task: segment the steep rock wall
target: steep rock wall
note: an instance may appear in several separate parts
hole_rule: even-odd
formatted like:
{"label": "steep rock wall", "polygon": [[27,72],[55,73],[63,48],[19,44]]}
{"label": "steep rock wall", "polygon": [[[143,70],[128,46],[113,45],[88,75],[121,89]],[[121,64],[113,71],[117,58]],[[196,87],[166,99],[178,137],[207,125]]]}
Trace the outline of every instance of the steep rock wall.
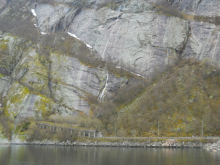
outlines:
{"label": "steep rock wall", "polygon": [[[36,45],[21,38],[5,33],[2,38],[1,47],[1,63],[2,68],[0,76],[0,100],[1,114],[3,109],[5,110],[5,114],[17,123],[19,120],[29,117],[34,117],[37,119],[43,119],[53,114],[66,115],[76,115],[81,112],[89,114],[90,107],[86,99],[87,95],[90,94],[98,97],[102,92],[105,87],[108,72],[106,68],[90,67],[80,62],[77,58],[57,52],[50,52],[46,55],[41,53],[38,47],[44,47],[40,45]],[[107,81],[111,82],[107,91],[115,91],[122,85],[123,85],[126,78],[118,78],[111,73]],[[83,43],[73,41],[77,39],[72,38],[72,44],[76,46]],[[79,57],[83,52],[79,51],[75,52]]]}
{"label": "steep rock wall", "polygon": [[[215,24],[186,19],[186,20],[170,15],[160,14],[156,12],[153,3],[160,3],[165,1],[155,0],[117,1],[113,7],[104,1],[87,0],[83,1],[75,0],[57,0],[55,5],[32,3],[26,0],[19,0],[25,3],[21,13],[12,14],[12,6],[4,8],[6,4],[4,0],[0,0],[0,7],[3,11],[0,15],[7,18],[18,17],[25,18],[25,12],[29,11],[27,15],[30,16],[31,12],[36,16],[31,16],[30,21],[38,27],[39,31],[39,41],[46,34],[64,31],[73,37],[71,41],[70,48],[74,50],[76,56],[50,49],[48,56],[44,57],[39,50],[43,47],[41,42],[35,43],[21,37],[1,32],[0,37],[0,93],[1,97],[0,101],[1,107],[4,107],[10,117],[15,120],[26,117],[33,116],[40,118],[55,113],[62,115],[74,115],[82,112],[89,114],[90,105],[86,100],[87,95],[91,94],[96,97],[101,99],[119,88],[126,83],[126,77],[118,77],[108,71],[106,67],[90,66],[76,58],[83,55],[82,49],[78,48],[83,45],[87,54],[95,54],[95,58],[115,63],[117,68],[122,68],[125,70],[129,70],[132,74],[141,75],[146,78],[151,74],[152,70],[173,62],[176,58],[190,58],[194,57],[200,60],[206,58],[210,59],[212,63],[219,63],[219,53],[220,49],[219,34],[219,26]],[[216,0],[209,1],[205,0],[196,1],[188,0],[179,1],[174,0],[169,4],[176,7],[189,14],[208,16],[219,16],[218,8],[220,2]],[[65,36],[61,42],[65,43]],[[15,4],[18,1],[11,1]]]}
{"label": "steep rock wall", "polygon": [[[100,57],[106,61],[110,60],[115,62],[124,63],[131,68],[135,72],[147,77],[153,68],[169,63],[169,60],[178,56],[178,51],[180,51],[187,40],[189,32],[189,25],[188,21],[173,17],[169,17],[157,15],[153,10],[153,6],[150,4],[143,1],[132,2],[132,1],[122,5],[120,11],[114,11],[105,7],[98,10],[92,8],[88,9],[82,9],[74,18],[71,22],[69,28],[63,29],[75,35],[79,39],[88,44],[100,55]],[[46,29],[39,27],[44,31],[51,31],[51,26],[56,26],[56,22],[54,25],[47,23],[48,17],[39,16],[37,14],[38,24],[42,24],[38,22],[44,22]],[[47,5],[38,5],[36,11],[38,12],[49,6]],[[50,20],[55,18],[59,21],[59,16],[54,15]],[[50,8],[54,8],[51,5]],[[57,8],[56,6],[53,10]]]}

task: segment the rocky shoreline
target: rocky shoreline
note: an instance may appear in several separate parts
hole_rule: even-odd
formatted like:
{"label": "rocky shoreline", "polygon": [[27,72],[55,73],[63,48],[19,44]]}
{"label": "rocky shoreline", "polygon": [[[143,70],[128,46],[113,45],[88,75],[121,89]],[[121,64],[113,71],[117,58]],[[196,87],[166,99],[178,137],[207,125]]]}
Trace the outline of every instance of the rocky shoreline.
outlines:
{"label": "rocky shoreline", "polygon": [[17,140],[9,141],[1,141],[0,144],[20,145],[47,145],[66,146],[79,146],[98,147],[125,147],[144,148],[204,148],[211,151],[220,151],[220,140],[216,143],[211,143],[196,141],[191,141],[181,142],[177,141],[174,139],[170,139],[163,141],[158,141],[154,142],[150,140],[143,141],[141,142],[135,141],[123,140],[115,142],[111,141],[104,141],[93,139],[91,140],[80,141],[72,142],[68,141],[64,142],[55,141],[55,140],[34,141],[30,142]]}
{"label": "rocky shoreline", "polygon": [[220,151],[220,140],[216,143],[210,144],[206,144],[205,147],[207,150],[214,151]]}

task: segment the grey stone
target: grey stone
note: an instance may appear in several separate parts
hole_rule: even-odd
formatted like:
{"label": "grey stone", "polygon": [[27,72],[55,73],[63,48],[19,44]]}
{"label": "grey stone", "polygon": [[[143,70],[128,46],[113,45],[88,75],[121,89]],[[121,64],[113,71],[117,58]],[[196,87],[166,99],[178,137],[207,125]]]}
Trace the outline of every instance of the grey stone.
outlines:
{"label": "grey stone", "polygon": [[[104,60],[109,60],[123,62],[135,72],[147,76],[151,72],[153,68],[167,63],[168,59],[168,51],[170,56],[176,56],[176,52],[175,49],[186,42],[189,28],[187,22],[178,18],[159,16],[154,13],[148,12],[139,14],[127,13],[121,14],[120,12],[112,11],[106,8],[102,8],[96,12],[91,9],[77,15],[70,27],[70,32],[76,34],[80,39],[89,44],[97,51]],[[175,26],[172,25],[175,21]]]}
{"label": "grey stone", "polygon": [[[55,7],[43,4],[38,5],[36,9],[38,22],[39,28],[43,31],[56,31],[57,24],[78,37],[82,41],[92,46],[95,51],[106,61],[110,60],[115,62],[124,63],[129,70],[147,77],[155,67],[159,67],[167,64],[172,63],[173,59],[177,58],[186,44],[190,31],[189,22],[173,17],[169,17],[157,15],[153,10],[153,6],[150,4],[142,0],[136,1],[127,1],[121,4],[120,11],[114,11],[105,7],[98,10],[92,9],[93,8],[84,9],[70,17],[71,23],[68,29],[68,23],[63,23],[63,15],[65,15],[64,9],[70,10],[61,5]],[[49,16],[55,12],[54,16]],[[106,3],[101,1],[98,3]],[[57,20],[55,21],[47,21],[49,20]]]}
{"label": "grey stone", "polygon": [[65,85],[72,86],[85,92],[93,94],[94,96],[98,96],[99,92],[103,88],[105,80],[105,77],[107,73],[105,70],[97,68],[91,68],[85,65],[82,65],[79,60],[73,57],[64,56],[60,55],[52,54],[50,58],[52,62],[51,69],[51,76],[53,80],[57,80],[59,83],[59,81]]}
{"label": "grey stone", "polygon": [[67,6],[61,4],[55,7],[52,6],[48,4],[38,4],[35,10],[37,15],[38,23],[37,25],[41,31],[45,33],[53,31],[53,32],[61,30],[59,31],[61,31],[66,29],[74,18],[75,16],[80,10],[78,7],[72,8],[72,9]]}
{"label": "grey stone", "polygon": [[5,7],[7,4],[7,0],[0,0],[0,11],[5,8]]}
{"label": "grey stone", "polygon": [[[9,77],[3,76],[4,77],[0,77],[0,94],[4,94],[2,93],[7,89],[9,82]],[[0,76],[1,76],[1,75],[0,74]]]}

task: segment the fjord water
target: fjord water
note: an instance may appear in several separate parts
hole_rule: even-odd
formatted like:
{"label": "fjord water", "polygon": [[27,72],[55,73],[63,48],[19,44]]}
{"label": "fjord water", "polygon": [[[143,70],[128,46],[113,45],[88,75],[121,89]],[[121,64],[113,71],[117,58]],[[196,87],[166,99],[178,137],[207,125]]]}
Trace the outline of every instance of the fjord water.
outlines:
{"label": "fjord water", "polygon": [[76,147],[70,146],[66,147],[60,146],[44,146],[18,145],[0,145],[0,165],[220,165],[220,152],[210,152],[203,149],[171,149],[167,148],[163,149],[155,148],[125,148],[91,147]]}

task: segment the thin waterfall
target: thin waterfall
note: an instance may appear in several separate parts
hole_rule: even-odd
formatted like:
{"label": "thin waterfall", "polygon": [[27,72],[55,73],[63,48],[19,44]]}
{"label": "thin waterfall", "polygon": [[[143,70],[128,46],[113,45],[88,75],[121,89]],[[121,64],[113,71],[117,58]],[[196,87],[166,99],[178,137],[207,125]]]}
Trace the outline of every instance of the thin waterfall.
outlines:
{"label": "thin waterfall", "polygon": [[[102,55],[102,59],[104,59],[104,57],[106,49],[107,48],[112,35],[112,33],[113,33],[115,28],[118,21],[118,18],[120,17],[118,17],[115,22],[115,24],[113,28],[107,41],[103,52]],[[108,81],[109,75],[107,71],[107,76],[104,89],[102,91],[99,97],[99,99],[103,99],[102,98],[108,85]]]}
{"label": "thin waterfall", "polygon": [[108,78],[109,75],[107,71],[106,83],[105,81],[105,86],[100,95],[99,98],[100,100],[102,98],[108,85],[108,80],[109,76]]}
{"label": "thin waterfall", "polygon": [[219,38],[220,34],[218,34],[217,41],[214,48],[213,54],[211,59],[211,63],[213,63],[213,58],[215,55],[217,45],[219,41]]}
{"label": "thin waterfall", "polygon": [[102,59],[104,59],[105,52],[107,48],[112,35],[112,33],[113,33],[119,18],[120,17],[118,17],[115,22],[115,24],[113,28],[107,41],[102,55]]}

